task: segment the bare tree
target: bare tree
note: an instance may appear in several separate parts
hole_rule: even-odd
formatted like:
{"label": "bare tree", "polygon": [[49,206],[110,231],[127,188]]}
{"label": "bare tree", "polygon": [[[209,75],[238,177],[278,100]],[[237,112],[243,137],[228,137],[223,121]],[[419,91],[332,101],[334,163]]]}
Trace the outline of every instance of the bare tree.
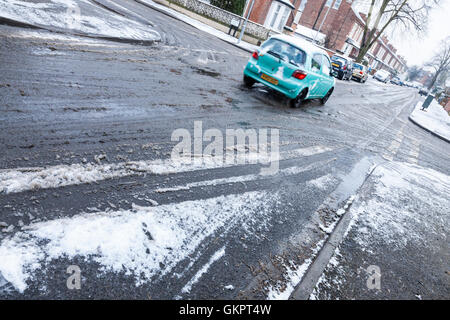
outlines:
{"label": "bare tree", "polygon": [[422,68],[421,68],[417,66],[412,66],[412,67],[408,69],[407,74],[408,72],[408,79],[409,81],[413,81],[419,77],[423,71]]}
{"label": "bare tree", "polygon": [[429,85],[428,84],[428,89],[431,89],[433,87],[440,75],[445,74],[450,71],[450,37],[447,38],[441,41],[439,49],[432,59],[424,65],[434,69],[434,75]]}
{"label": "bare tree", "polygon": [[429,10],[438,4],[442,0],[365,0],[370,2],[362,39],[358,56],[356,61],[361,62],[368,51],[377,41],[389,26],[401,25],[407,29],[414,29],[418,31],[423,31],[427,23],[428,15]]}

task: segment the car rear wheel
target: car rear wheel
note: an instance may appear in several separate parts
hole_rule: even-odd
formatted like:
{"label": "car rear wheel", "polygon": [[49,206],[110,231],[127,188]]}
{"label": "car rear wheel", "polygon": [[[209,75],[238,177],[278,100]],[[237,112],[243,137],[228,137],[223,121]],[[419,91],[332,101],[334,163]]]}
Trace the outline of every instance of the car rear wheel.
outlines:
{"label": "car rear wheel", "polygon": [[307,95],[308,90],[307,89],[303,89],[297,97],[293,99],[288,100],[288,103],[289,107],[293,108],[297,108],[301,106],[301,105],[305,99]]}
{"label": "car rear wheel", "polygon": [[335,88],[331,88],[327,93],[321,100],[320,98],[320,103],[323,105],[325,105],[332,93],[334,89]]}
{"label": "car rear wheel", "polygon": [[256,81],[252,78],[245,75],[244,74],[243,80],[245,87],[250,88],[254,85]]}

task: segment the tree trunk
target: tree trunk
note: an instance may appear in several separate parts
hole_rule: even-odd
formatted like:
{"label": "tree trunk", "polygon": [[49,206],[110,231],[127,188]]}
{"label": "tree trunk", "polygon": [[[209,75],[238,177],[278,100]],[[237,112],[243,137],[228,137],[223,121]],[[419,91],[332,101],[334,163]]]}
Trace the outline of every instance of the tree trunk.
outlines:
{"label": "tree trunk", "polygon": [[438,77],[441,72],[441,70],[438,70],[433,77],[431,82],[428,87],[429,90],[433,87]]}

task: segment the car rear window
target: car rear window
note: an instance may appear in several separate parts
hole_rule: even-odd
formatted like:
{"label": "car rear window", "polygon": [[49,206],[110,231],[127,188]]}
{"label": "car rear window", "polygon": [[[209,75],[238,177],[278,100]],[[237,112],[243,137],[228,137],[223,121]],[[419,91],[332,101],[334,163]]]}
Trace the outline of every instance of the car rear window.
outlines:
{"label": "car rear window", "polygon": [[298,48],[283,41],[276,39],[270,39],[264,43],[261,47],[260,54],[264,54],[267,53],[275,56],[294,65],[300,66],[305,64],[306,58],[306,53]]}
{"label": "car rear window", "polygon": [[362,70],[364,69],[362,65],[358,64],[353,64],[353,67],[357,69]]}
{"label": "car rear window", "polygon": [[345,65],[347,62],[347,60],[341,57],[337,56],[333,56],[331,59],[334,61],[340,62],[341,64]]}

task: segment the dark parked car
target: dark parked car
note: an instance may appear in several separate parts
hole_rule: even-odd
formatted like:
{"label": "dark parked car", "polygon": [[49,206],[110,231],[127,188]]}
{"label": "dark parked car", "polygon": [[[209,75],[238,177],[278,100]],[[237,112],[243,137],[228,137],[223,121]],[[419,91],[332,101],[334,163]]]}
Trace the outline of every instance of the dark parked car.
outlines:
{"label": "dark parked car", "polygon": [[419,90],[419,94],[422,96],[427,96],[429,92],[426,88],[422,88]]}
{"label": "dark parked car", "polygon": [[341,80],[349,80],[352,78],[353,70],[353,61],[348,57],[346,57],[338,55],[333,55],[331,58],[332,70],[332,74],[336,77]]}

